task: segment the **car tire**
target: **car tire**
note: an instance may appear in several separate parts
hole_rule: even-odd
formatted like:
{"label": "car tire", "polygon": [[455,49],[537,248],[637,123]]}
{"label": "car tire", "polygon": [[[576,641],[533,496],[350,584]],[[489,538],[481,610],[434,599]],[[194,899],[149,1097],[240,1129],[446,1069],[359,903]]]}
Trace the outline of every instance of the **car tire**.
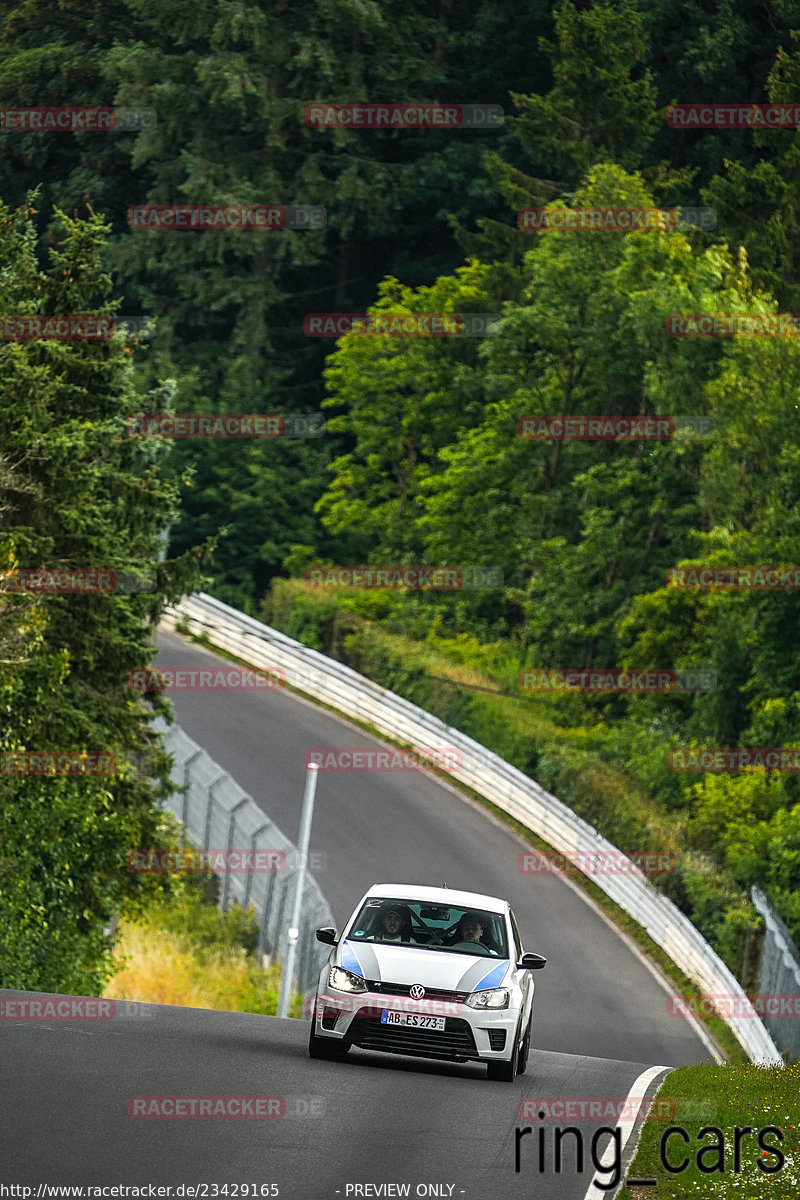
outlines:
{"label": "car tire", "polygon": [[532,1027],[532,1012],[531,1012],[524,1039],[519,1051],[517,1062],[517,1075],[523,1075],[526,1070],[529,1056]]}
{"label": "car tire", "polygon": [[515,1054],[509,1062],[499,1061],[487,1063],[487,1077],[490,1081],[513,1082],[516,1076],[516,1067],[517,1055]]}
{"label": "car tire", "polygon": [[517,1049],[519,1026],[515,1032],[512,1055],[510,1061],[499,1061],[487,1062],[487,1077],[490,1081],[513,1082],[516,1076],[519,1053]]}
{"label": "car tire", "polygon": [[[311,1058],[331,1060],[343,1057],[349,1049],[349,1044],[343,1044],[340,1040],[335,1041],[319,1037],[315,1031],[315,1025],[316,1017],[313,1017],[309,1034],[308,1053]],[[316,1013],[316,1001],[314,1010]]]}

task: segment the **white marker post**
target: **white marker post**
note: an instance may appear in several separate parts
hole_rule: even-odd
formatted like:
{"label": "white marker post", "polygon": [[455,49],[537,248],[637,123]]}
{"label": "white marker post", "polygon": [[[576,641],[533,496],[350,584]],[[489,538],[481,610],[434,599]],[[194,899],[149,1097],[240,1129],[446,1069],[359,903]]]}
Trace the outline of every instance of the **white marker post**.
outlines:
{"label": "white marker post", "polygon": [[287,951],[282,971],[281,988],[277,1017],[287,1017],[290,1002],[299,932],[300,911],[305,883],[306,869],[316,787],[319,769],[319,763],[309,763],[307,769],[300,831],[298,841],[298,868],[296,876],[291,924],[287,934]]}

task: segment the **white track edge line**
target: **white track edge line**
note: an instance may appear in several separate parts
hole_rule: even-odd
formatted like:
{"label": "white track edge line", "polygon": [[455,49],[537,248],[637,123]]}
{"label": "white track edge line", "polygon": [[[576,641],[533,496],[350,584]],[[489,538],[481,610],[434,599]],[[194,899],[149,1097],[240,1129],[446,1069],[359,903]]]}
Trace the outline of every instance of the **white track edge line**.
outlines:
{"label": "white track edge line", "polygon": [[[676,1068],[661,1066],[654,1066],[644,1071],[633,1083],[626,1099],[626,1110],[630,1101],[636,1101],[636,1105],[630,1104],[630,1111],[634,1114],[638,1112],[639,1104],[644,1098],[651,1082],[662,1072],[670,1072]],[[610,1195],[610,1189],[595,1187],[595,1181],[599,1179],[602,1168],[608,1169],[614,1161],[615,1144],[613,1136],[603,1155],[583,1199],[594,1200],[600,1195]],[[619,1152],[620,1166],[625,1149],[637,1124],[638,1116],[621,1117],[614,1130],[622,1130],[627,1126]],[[624,1179],[620,1179],[619,1187],[615,1189],[614,1194],[618,1194],[619,1189],[624,1186]]]}

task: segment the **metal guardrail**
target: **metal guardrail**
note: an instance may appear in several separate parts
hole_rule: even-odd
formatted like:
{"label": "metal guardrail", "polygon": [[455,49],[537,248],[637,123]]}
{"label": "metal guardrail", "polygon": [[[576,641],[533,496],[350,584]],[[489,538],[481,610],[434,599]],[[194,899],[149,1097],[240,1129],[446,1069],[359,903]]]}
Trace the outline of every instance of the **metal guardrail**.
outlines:
{"label": "metal guardrail", "polygon": [[[283,868],[269,871],[227,871],[220,874],[220,907],[225,911],[234,904],[254,907],[259,925],[258,952],[280,961],[287,941],[294,881],[298,866],[296,848],[244,790],[209,755],[177,726],[169,726],[159,717],[152,727],[163,734],[164,748],[175,757],[171,777],[175,785],[187,785],[187,792],[175,794],[161,806],[172,811],[185,827],[187,840],[196,850],[279,851],[286,857],[273,860]],[[304,994],[315,989],[319,971],[330,950],[315,940],[315,929],[335,924],[331,910],[315,879],[306,873],[296,957],[296,990]]]}
{"label": "metal guardrail", "polygon": [[751,892],[753,903],[765,921],[765,931],[759,968],[758,990],[762,998],[767,997],[775,1004],[779,1013],[783,1001],[788,1001],[793,1015],[783,1016],[766,1012],[763,1021],[776,1044],[791,1062],[800,1060],[800,1025],[795,1007],[800,1001],[800,954],[792,939],[788,929],[762,889],[756,885]]}
{"label": "metal guardrail", "polygon": [[[518,769],[472,739],[394,693],[366,679],[352,669],[296,641],[202,592],[184,599],[178,607],[167,610],[162,620],[169,629],[182,619],[193,635],[207,634],[212,643],[256,668],[283,670],[288,685],[350,717],[368,724],[388,737],[424,751],[453,747],[461,752],[463,762],[453,776],[530,829],[572,862],[592,851],[623,857],[621,852],[571,810]],[[645,929],[675,964],[708,995],[725,995],[737,1001],[746,995],[735,977],[687,918],[670,900],[655,891],[632,862],[629,874],[592,876],[597,886]],[[782,1066],[781,1056],[765,1026],[756,1018],[736,1015],[728,1018],[729,1026],[753,1062]]]}

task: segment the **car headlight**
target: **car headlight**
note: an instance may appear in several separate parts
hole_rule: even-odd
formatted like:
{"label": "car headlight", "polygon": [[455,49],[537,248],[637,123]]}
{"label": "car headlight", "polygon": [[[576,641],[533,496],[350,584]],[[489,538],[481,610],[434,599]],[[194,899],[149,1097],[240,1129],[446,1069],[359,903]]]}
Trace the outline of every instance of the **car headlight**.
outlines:
{"label": "car headlight", "polygon": [[510,996],[508,989],[488,989],[473,993],[466,999],[465,1004],[473,1009],[501,1009],[508,1008]]}
{"label": "car headlight", "polygon": [[360,976],[342,968],[334,966],[330,969],[328,982],[330,987],[339,991],[352,993],[357,992],[364,992],[368,990],[365,980]]}

